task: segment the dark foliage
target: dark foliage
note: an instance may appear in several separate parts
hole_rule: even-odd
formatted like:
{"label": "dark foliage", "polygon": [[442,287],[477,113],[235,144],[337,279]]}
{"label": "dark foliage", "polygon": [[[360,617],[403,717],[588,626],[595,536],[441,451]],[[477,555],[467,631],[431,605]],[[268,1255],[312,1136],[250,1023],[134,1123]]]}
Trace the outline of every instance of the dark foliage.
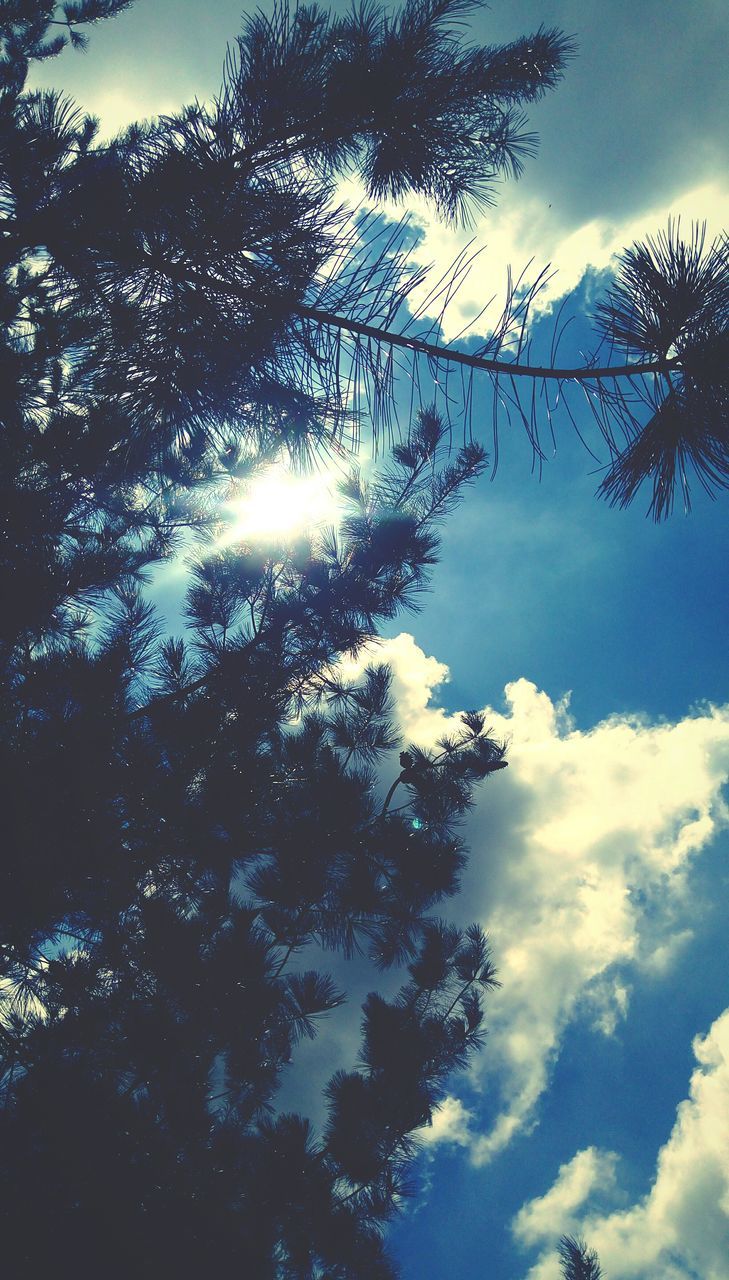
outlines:
{"label": "dark foliage", "polygon": [[[133,127],[101,146],[95,122],[57,92],[23,93],[28,62],[83,40],[83,25],[126,8],[127,0],[91,0],[59,6],[7,0],[0,8],[3,109],[0,113],[2,266],[7,269],[3,321],[8,327],[1,372],[61,463],[69,438],[87,448],[82,471],[122,462],[126,478],[172,477],[174,490],[218,466],[240,434],[259,452],[286,448],[299,460],[356,429],[358,400],[365,395],[377,429],[390,427],[398,356],[408,360],[415,387],[424,363],[446,389],[444,406],[454,401],[447,378],[481,371],[494,382],[494,435],[501,417],[521,422],[541,460],[540,417],[551,423],[549,388],[569,412],[570,389],[582,387],[614,459],[600,491],[623,506],[652,478],[654,517],[669,514],[677,488],[688,507],[691,470],[710,492],[727,484],[726,336],[727,244],[724,238],[704,253],[700,233],[684,245],[677,231],[629,251],[598,321],[610,339],[611,363],[566,370],[550,365],[529,363],[528,308],[545,275],[530,289],[516,281],[501,319],[480,351],[467,355],[441,344],[440,309],[467,272],[467,260],[454,263],[451,280],[437,282],[414,318],[405,305],[417,280],[404,242],[335,206],[335,181],[345,171],[359,176],[371,198],[420,193],[445,216],[460,218],[492,199],[495,178],[517,171],[534,138],[524,131],[522,108],[556,85],[573,50],[570,39],[546,29],[504,47],[468,47],[461,28],[476,0],[409,0],[394,17],[372,3],[335,18],[312,4],[252,17],[228,57],[223,88],[216,102]],[[472,395],[468,383],[457,390],[468,418]],[[611,359],[622,345],[628,364]]]}
{"label": "dark foliage", "polygon": [[[321,948],[368,952],[379,966],[427,954],[440,927],[430,913],[456,887],[463,854],[457,819],[497,747],[474,725],[412,780],[396,813],[382,805],[375,770],[395,747],[386,669],[371,669],[351,687],[337,677],[338,658],[359,652],[381,621],[416,601],[438,547],[434,526],[486,458],[473,444],[441,462],[446,429],[435,413],[424,411],[387,472],[368,485],[355,472],[345,487],[348,513],[340,531],[286,545],[218,544],[213,500],[222,483],[231,493],[283,447],[296,455],[341,412],[312,364],[300,390],[306,354],[289,314],[337,243],[341,222],[328,206],[327,174],[351,156],[377,154],[380,126],[356,99],[336,117],[330,97],[359,37],[358,68],[383,77],[405,35],[372,9],[337,25],[313,9],[250,22],[219,102],[95,148],[94,125],[57,94],[20,94],[28,58],[54,54],[78,24],[123,6],[88,3],[64,10],[65,32],[53,39],[52,7],[4,5],[3,185],[3,505],[0,778],[4,839],[0,901],[2,1145],[0,1192],[4,1261],[14,1274],[209,1275],[384,1277],[391,1274],[380,1233],[403,1193],[414,1128],[428,1122],[447,1073],[478,1040],[479,988],[493,981],[484,943],[451,939],[434,1000],[422,1000],[417,976],[392,1008],[404,1054],[384,1064],[375,1043],[388,1006],[373,995],[365,1010],[362,1070],[346,1078],[363,1096],[354,1118],[336,1077],[331,1083],[328,1131],[318,1138],[304,1119],[274,1111],[280,1076],[296,1047],[343,998],[331,978],[296,958]],[[143,591],[143,570],[198,526],[210,526],[192,570],[184,637],[166,638]],[[412,50],[418,66],[430,55],[446,77],[437,29],[449,10],[411,9],[431,47]]]}
{"label": "dark foliage", "polygon": [[[287,443],[283,391],[252,348],[239,348],[231,378],[255,378],[240,406],[217,358],[221,318],[205,355],[193,326],[177,331],[169,365],[143,367],[168,299],[129,288],[127,213],[198,245],[213,213],[190,205],[190,227],[163,218],[158,191],[175,192],[175,147],[154,151],[155,180],[146,187],[145,147],[88,158],[92,129],[55,95],[16,96],[6,116],[5,251],[22,248],[5,273],[5,371],[2,448],[4,513],[0,797],[4,834],[0,900],[0,1207],[4,1262],[13,1274],[106,1275],[390,1276],[381,1230],[404,1192],[414,1129],[428,1122],[448,1074],[477,1042],[481,991],[494,982],[487,949],[479,934],[453,936],[431,913],[456,888],[463,855],[457,820],[501,749],[475,722],[409,779],[396,811],[384,806],[378,778],[395,749],[387,668],[369,668],[355,685],[341,681],[337,660],[360,652],[381,622],[416,602],[437,552],[437,522],[486,462],[475,444],[449,454],[447,428],[434,411],[422,412],[387,470],[368,483],[355,471],[342,489],[347,512],[340,529],[286,543],[221,542],[215,497],[244,493],[247,478]],[[318,1136],[303,1118],[276,1112],[276,1090],[297,1046],[345,997],[317,963],[322,949],[368,953],[379,967],[409,958],[413,979],[391,1006],[373,995],[365,1008],[361,1069],[346,1078],[364,1096],[355,1120],[369,1135],[365,1161],[337,1076],[331,1083],[328,1127]],[[144,567],[173,551],[181,528],[191,562],[184,636],[166,636],[144,592]],[[277,248],[288,289],[318,239],[291,180],[281,196]],[[110,181],[126,201],[94,237],[93,182],[107,199]],[[403,1051],[387,1064],[376,1045],[383,1017],[396,1019]],[[440,934],[449,939],[436,985],[420,973]],[[248,314],[249,335],[276,312],[276,264],[261,319]],[[32,52],[41,36],[17,9],[17,37]],[[252,201],[234,217],[246,217],[264,225],[263,203]],[[188,156],[181,157],[179,198],[190,196]]]}
{"label": "dark foliage", "polygon": [[629,435],[627,446],[617,456],[600,488],[612,502],[625,507],[648,476],[653,483],[651,510],[657,520],[671,513],[677,489],[687,511],[690,506],[690,478],[692,471],[708,494],[729,487],[729,241],[725,235],[705,249],[705,233],[695,226],[689,241],[680,239],[678,226],[669,225],[668,232],[631,248],[622,255],[615,285],[598,309],[598,322],[609,341],[640,361],[663,361],[665,366],[651,399],[646,401],[652,415],[637,430],[617,402],[617,416]]}
{"label": "dark foliage", "polygon": [[[489,198],[496,174],[517,169],[526,146],[518,109],[558,80],[570,43],[548,30],[503,49],[466,49],[454,25],[471,7],[460,0],[410,0],[396,19],[370,4],[334,20],[313,5],[250,19],[228,63],[220,97],[98,143],[96,124],[57,92],[24,92],[29,62],[84,43],[84,25],[119,12],[128,0],[0,0],[0,377],[0,596],[0,800],[4,845],[0,877],[0,1217],[5,1265],[13,1275],[248,1275],[279,1280],[392,1276],[381,1232],[405,1192],[416,1130],[429,1122],[448,1076],[480,1041],[481,993],[495,984],[487,943],[476,927],[459,934],[432,914],[456,886],[464,854],[458,827],[477,783],[507,764],[477,712],[431,754],[409,745],[396,766],[387,669],[369,668],[354,685],[341,681],[339,659],[360,654],[381,623],[417,602],[437,553],[437,523],[486,460],[474,443],[451,453],[448,425],[434,408],[422,408],[378,477],[353,474],[343,487],[348,510],[339,530],[284,544],[221,543],[216,512],[259,468],[285,453],[299,464],[341,438],[361,374],[385,407],[392,377],[385,339],[355,329],[357,318],[394,324],[414,282],[397,244],[379,250],[332,202],[335,178],[349,167],[375,195],[421,192],[449,217]],[[410,979],[392,1002],[372,994],[365,1003],[360,1067],[330,1080],[326,1132],[275,1109],[282,1069],[344,996],[318,964],[321,949],[367,954],[378,966],[408,963]],[[184,635],[170,638],[145,595],[145,569],[184,547],[191,565]],[[348,315],[355,346],[347,352],[333,308]]]}
{"label": "dark foliage", "polygon": [[584,1240],[569,1236],[563,1236],[559,1242],[558,1251],[562,1270],[563,1280],[602,1280],[603,1274],[596,1252],[588,1247]]}
{"label": "dark foliage", "polygon": [[[381,1231],[405,1192],[415,1129],[428,1123],[447,1076],[479,1041],[480,993],[494,983],[487,945],[478,931],[456,936],[432,912],[456,888],[463,855],[458,819],[503,749],[475,721],[431,759],[415,752],[412,778],[398,775],[387,668],[368,668],[356,684],[341,681],[338,659],[358,654],[383,621],[416,604],[437,551],[437,523],[486,460],[475,444],[450,453],[447,426],[434,410],[422,410],[389,467],[369,482],[354,471],[344,486],[342,528],[284,544],[220,541],[219,503],[284,451],[299,461],[342,428],[348,388],[313,349],[295,309],[336,253],[330,289],[357,292],[342,216],[330,204],[332,177],[349,163],[369,172],[372,189],[420,189],[445,208],[476,194],[468,141],[457,168],[441,175],[440,160],[456,132],[476,131],[488,157],[479,179],[513,161],[511,106],[559,74],[560,40],[540,35],[534,49],[457,54],[450,23],[462,6],[420,3],[395,23],[374,6],[337,21],[312,7],[251,20],[230,60],[221,99],[97,145],[95,124],[57,93],[23,93],[28,61],[80,42],[80,27],[125,6],[96,0],[56,7],[18,1],[1,5],[3,94],[0,122],[2,249],[2,629],[0,633],[0,807],[5,823],[0,883],[0,1208],[4,1264],[12,1274],[135,1276],[390,1277]],[[392,1005],[373,995],[365,1005],[361,1069],[331,1081],[326,1132],[275,1108],[281,1074],[304,1038],[345,998],[321,966],[321,949],[369,955],[378,967],[410,960],[412,978]],[[169,637],[145,595],[145,567],[184,548],[190,573],[184,635]],[[412,173],[403,164],[414,121],[432,111],[431,138]],[[402,803],[383,802],[377,769],[402,784]],[[380,1038],[388,1017],[400,1048],[386,1060]]]}
{"label": "dark foliage", "polygon": [[[5,172],[0,201],[5,226],[4,261],[26,267],[15,280],[16,366],[21,377],[38,324],[54,316],[42,353],[57,372],[53,389],[67,430],[82,430],[71,418],[80,396],[96,405],[104,420],[93,434],[131,459],[166,456],[218,437],[234,419],[259,446],[285,438],[294,452],[342,427],[348,390],[327,352],[316,351],[300,307],[359,298],[371,279],[371,261],[352,274],[344,216],[332,205],[333,181],[344,168],[360,173],[372,194],[420,192],[449,214],[484,198],[494,174],[515,167],[524,144],[515,110],[553,85],[560,75],[568,43],[551,31],[502,49],[463,49],[453,24],[473,7],[471,0],[411,0],[394,20],[373,3],[335,20],[312,4],[249,19],[228,61],[223,91],[211,107],[196,105],[150,124],[135,126],[105,147],[95,142],[96,124],[57,92],[19,94],[20,85],[8,87],[0,127]],[[16,79],[38,46],[41,21],[11,22],[5,55]],[[396,298],[408,285],[391,274],[382,282]]]}

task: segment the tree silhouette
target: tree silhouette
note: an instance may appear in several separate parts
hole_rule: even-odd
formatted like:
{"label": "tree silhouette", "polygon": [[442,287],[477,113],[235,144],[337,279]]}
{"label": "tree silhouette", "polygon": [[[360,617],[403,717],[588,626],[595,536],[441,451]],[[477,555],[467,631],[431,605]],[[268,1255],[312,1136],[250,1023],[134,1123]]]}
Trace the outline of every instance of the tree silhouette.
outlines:
{"label": "tree silhouette", "polygon": [[[255,1277],[390,1277],[381,1230],[406,1191],[416,1131],[429,1122],[448,1076],[480,1042],[481,994],[496,983],[487,944],[477,927],[459,933],[432,914],[456,888],[464,851],[458,827],[476,784],[505,766],[504,751],[475,712],[430,754],[406,743],[398,770],[386,668],[371,667],[353,684],[342,680],[340,659],[362,654],[382,623],[416,603],[437,553],[437,523],[487,461],[476,443],[451,452],[449,422],[425,403],[377,476],[349,475],[341,528],[270,544],[220,539],[219,501],[284,453],[301,463],[356,429],[356,390],[366,387],[377,427],[393,409],[394,348],[437,363],[478,367],[492,377],[565,379],[565,371],[521,368],[504,354],[524,307],[513,299],[486,354],[466,355],[408,333],[407,302],[415,281],[400,244],[335,206],[336,179],[351,170],[374,198],[420,192],[449,218],[491,199],[495,176],[517,169],[530,145],[519,110],[559,80],[571,42],[549,30],[494,50],[465,47],[455,21],[471,11],[465,0],[410,0],[394,19],[373,3],[338,19],[310,5],[250,19],[228,63],[220,97],[98,143],[96,124],[59,93],[24,91],[29,62],[84,43],[84,26],[125,9],[127,0],[0,0],[2,339],[0,620],[0,800],[5,842],[0,889],[0,1204],[4,1257],[17,1274],[216,1275],[240,1269]],[[723,483],[724,258],[701,276],[699,243],[686,259],[704,298],[651,326],[625,321],[625,288],[638,288],[639,267],[613,292],[602,321],[639,359],[624,377],[670,381],[673,419],[699,406],[716,444],[707,483]],[[359,1067],[331,1077],[324,1132],[275,1108],[279,1081],[297,1046],[344,998],[319,961],[322,949],[408,967],[409,979],[394,1000],[367,997]],[[191,564],[184,634],[170,637],[145,592],[145,570],[183,544]],[[607,489],[621,500],[635,489],[616,472]],[[602,386],[603,374],[593,365],[571,376]]]}
{"label": "tree silhouette", "polygon": [[[428,755],[411,747],[413,777],[396,776],[406,798],[394,808],[383,806],[374,765],[385,766],[395,747],[387,668],[371,668],[353,685],[338,675],[337,658],[361,650],[377,623],[416,598],[436,551],[435,523],[485,463],[476,445],[441,461],[448,430],[433,412],[423,414],[383,475],[368,483],[352,474],[342,529],[281,546],[204,546],[187,591],[187,631],[181,639],[158,637],[152,608],[123,577],[95,632],[54,633],[21,649],[4,685],[2,804],[7,823],[2,898],[2,1217],[6,1256],[21,1270],[74,1275],[80,1264],[108,1275],[189,1273],[242,1266],[255,1275],[391,1275],[380,1232],[405,1191],[414,1130],[429,1122],[447,1076],[479,1042],[480,992],[495,983],[488,948],[478,928],[460,934],[431,916],[439,900],[455,890],[464,854],[457,826],[474,787],[504,755],[476,715],[465,716],[462,732]],[[328,975],[312,967],[322,949],[368,954],[379,968],[409,960],[411,980],[391,1004],[372,994],[365,1007],[362,1067],[330,1082],[327,1129],[319,1138],[303,1118],[275,1113],[275,1091],[296,1046],[343,998]]]}

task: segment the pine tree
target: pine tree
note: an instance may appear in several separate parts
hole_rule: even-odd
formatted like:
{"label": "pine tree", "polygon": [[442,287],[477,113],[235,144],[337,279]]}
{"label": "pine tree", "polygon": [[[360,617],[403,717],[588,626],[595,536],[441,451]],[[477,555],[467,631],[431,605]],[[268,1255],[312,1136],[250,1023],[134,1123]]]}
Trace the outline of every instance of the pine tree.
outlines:
{"label": "pine tree", "polygon": [[[462,0],[410,0],[394,19],[373,4],[334,20],[313,5],[250,20],[228,64],[221,97],[98,144],[95,124],[59,94],[24,91],[29,62],[84,42],[84,26],[126,8],[126,0],[0,2],[2,297],[0,485],[3,517],[0,654],[0,802],[5,831],[0,908],[2,1098],[0,1198],[4,1257],[18,1274],[213,1275],[238,1269],[255,1277],[389,1277],[381,1230],[406,1190],[415,1132],[429,1121],[449,1075],[480,1042],[481,994],[496,983],[487,942],[477,928],[456,932],[433,913],[456,888],[464,853],[458,829],[475,784],[505,766],[504,751],[475,712],[430,755],[407,744],[395,769],[388,670],[373,666],[352,686],[342,681],[338,660],[361,652],[383,622],[416,602],[437,552],[436,524],[486,460],[473,442],[448,455],[449,423],[425,405],[381,474],[367,483],[355,470],[344,489],[348,513],[339,531],[268,546],[216,542],[216,498],[284,451],[300,462],[352,426],[351,389],[364,379],[381,422],[393,402],[389,347],[458,363],[458,354],[407,336],[403,317],[413,278],[399,249],[374,241],[334,205],[335,180],[349,165],[375,197],[421,192],[446,216],[463,216],[529,148],[519,110],[559,80],[570,42],[548,30],[501,49],[464,48],[452,24],[471,7]],[[365,1004],[360,1068],[331,1078],[326,1131],[275,1110],[277,1083],[299,1040],[344,998],[325,972],[304,967],[319,949],[367,953],[376,965],[408,964],[409,979],[391,1002],[373,993]],[[685,349],[662,328],[654,374],[680,379],[696,356],[696,384],[722,408],[712,354],[724,342],[720,269],[706,277],[707,311],[688,308],[701,337]],[[168,637],[144,590],[145,568],[197,534],[184,636]],[[618,285],[610,320],[630,346]]]}
{"label": "pine tree", "polygon": [[[430,754],[412,748],[383,801],[373,767],[395,747],[386,667],[371,668],[352,686],[337,676],[337,658],[362,648],[378,618],[388,617],[420,590],[437,545],[432,525],[484,463],[475,445],[438,468],[446,428],[434,414],[425,413],[383,477],[367,485],[352,475],[342,533],[261,550],[238,545],[201,556],[187,595],[188,631],[182,640],[157,638],[150,604],[128,586],[118,586],[101,632],[36,646],[23,677],[8,687],[3,754],[3,810],[10,813],[2,906],[4,1000],[2,1042],[4,1180],[0,1197],[7,1256],[30,1274],[84,1265],[110,1275],[198,1274],[241,1265],[257,1276],[390,1275],[379,1232],[406,1188],[414,1131],[431,1118],[448,1075],[479,1042],[482,991],[496,981],[486,941],[477,927],[461,933],[432,918],[433,907],[455,888],[464,853],[457,827],[475,783],[502,765],[504,752],[475,713],[464,718],[462,734]],[[345,952],[366,951],[379,967],[409,959],[410,980],[392,1003],[372,994],[364,1009],[363,1069],[331,1079],[327,1132],[318,1140],[301,1117],[270,1114],[280,1074],[299,1039],[344,998],[326,974],[292,964],[312,944]]]}

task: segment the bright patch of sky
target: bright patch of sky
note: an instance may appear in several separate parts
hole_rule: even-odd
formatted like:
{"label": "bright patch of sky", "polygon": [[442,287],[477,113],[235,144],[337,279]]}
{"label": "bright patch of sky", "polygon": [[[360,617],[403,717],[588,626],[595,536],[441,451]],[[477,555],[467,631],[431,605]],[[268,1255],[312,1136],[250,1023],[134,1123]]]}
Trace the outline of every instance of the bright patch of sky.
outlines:
{"label": "bright patch of sky", "polygon": [[[405,737],[432,743],[461,709],[487,705],[494,729],[511,737],[510,767],[486,785],[468,825],[473,855],[460,897],[449,909],[461,919],[478,918],[491,932],[503,986],[488,1002],[489,1037],[479,1062],[454,1087],[425,1139],[423,1193],[392,1236],[405,1280],[430,1280],[486,1273],[493,1280],[555,1280],[554,1242],[563,1231],[581,1232],[599,1250],[607,1279],[727,1280],[729,1249],[729,986],[726,951],[729,689],[727,681],[727,496],[657,528],[644,520],[641,507],[620,513],[595,502],[599,469],[563,422],[539,484],[520,428],[502,427],[496,481],[481,480],[444,528],[443,558],[422,614],[394,630],[379,652],[393,664],[398,712]],[[422,207],[415,208],[419,260],[445,267],[469,239],[486,244],[445,323],[448,338],[504,288],[507,267],[553,264],[559,273],[541,295],[547,312],[563,295],[577,318],[566,341],[569,354],[592,347],[586,315],[615,251],[676,218],[708,220],[710,235],[729,225],[729,9],[719,0],[686,7],[659,0],[494,0],[471,21],[475,39],[498,44],[547,24],[576,35],[580,50],[558,90],[529,113],[542,145],[519,182],[501,187],[496,205],[468,232],[441,228]],[[140,0],[130,11],[94,31],[87,56],[66,55],[42,68],[42,82],[65,87],[111,131],[127,122],[216,92],[225,45],[237,32],[240,1]],[[326,1070],[356,1054],[356,1000],[370,979],[353,973],[351,1006],[335,1015],[308,1053]],[[262,482],[261,497],[241,508],[240,521],[293,518],[295,497]],[[476,436],[490,435],[490,398],[477,392],[471,419]],[[551,331],[547,313],[534,326],[535,344]]]}

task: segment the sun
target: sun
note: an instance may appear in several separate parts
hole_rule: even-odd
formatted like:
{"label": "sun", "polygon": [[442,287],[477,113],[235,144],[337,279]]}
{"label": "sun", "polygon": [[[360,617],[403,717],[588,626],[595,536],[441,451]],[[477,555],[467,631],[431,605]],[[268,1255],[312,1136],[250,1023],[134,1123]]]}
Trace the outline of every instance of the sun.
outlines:
{"label": "sun", "polygon": [[225,546],[243,540],[287,540],[315,528],[336,523],[340,510],[340,502],[336,493],[337,476],[326,471],[304,476],[295,474],[279,464],[270,468],[247,485],[242,495],[224,505],[229,522],[220,540]]}

